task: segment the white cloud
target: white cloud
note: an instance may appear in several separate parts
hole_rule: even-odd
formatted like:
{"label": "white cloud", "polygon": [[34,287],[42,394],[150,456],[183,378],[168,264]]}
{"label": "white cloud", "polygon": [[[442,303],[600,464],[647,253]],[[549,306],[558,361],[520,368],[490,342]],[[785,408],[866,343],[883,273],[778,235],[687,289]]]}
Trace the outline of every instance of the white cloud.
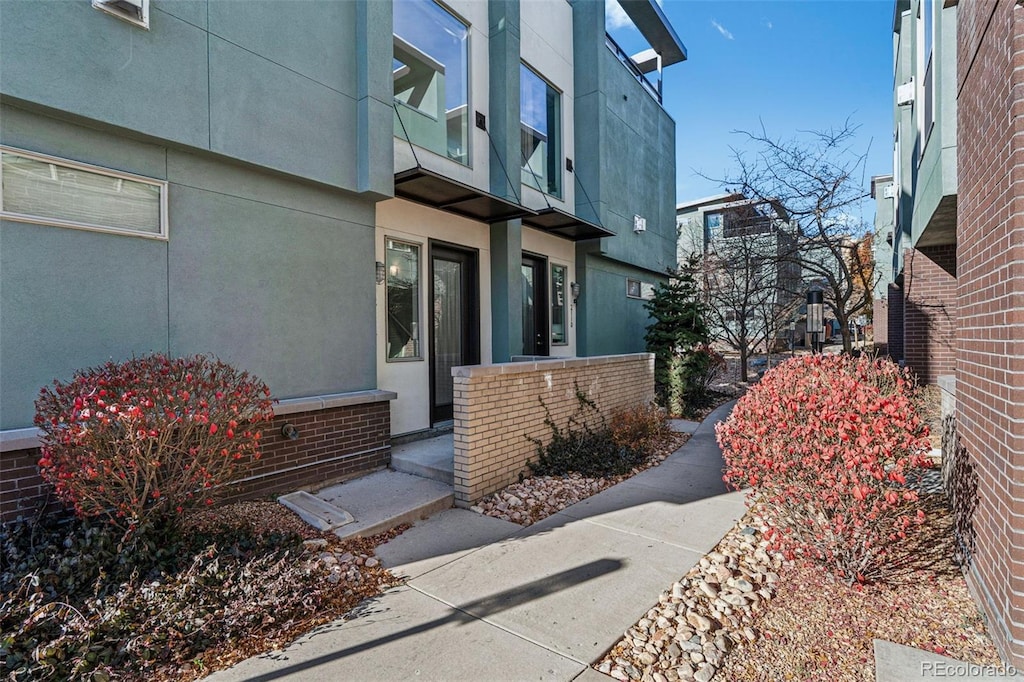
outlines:
{"label": "white cloud", "polygon": [[615,30],[634,26],[632,22],[617,0],[605,0],[606,28],[609,30]]}
{"label": "white cloud", "polygon": [[769,20],[765,19],[765,25],[769,30],[773,29],[773,22]]}
{"label": "white cloud", "polygon": [[718,22],[714,18],[711,21],[712,26],[717,29],[722,36],[729,40],[734,40],[734,35]]}

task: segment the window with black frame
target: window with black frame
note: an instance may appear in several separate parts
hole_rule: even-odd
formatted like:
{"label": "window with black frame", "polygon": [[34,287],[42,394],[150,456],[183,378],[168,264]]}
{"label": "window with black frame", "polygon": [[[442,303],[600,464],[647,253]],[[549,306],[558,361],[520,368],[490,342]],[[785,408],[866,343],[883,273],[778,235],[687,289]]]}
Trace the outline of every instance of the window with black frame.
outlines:
{"label": "window with black frame", "polygon": [[520,76],[522,163],[522,182],[549,195],[560,197],[562,188],[561,161],[561,108],[560,93],[528,66],[521,64]]}
{"label": "window with black frame", "polygon": [[387,360],[420,359],[419,326],[419,309],[420,305],[419,288],[419,245],[388,239],[386,245],[385,265],[386,269],[387,353]]}

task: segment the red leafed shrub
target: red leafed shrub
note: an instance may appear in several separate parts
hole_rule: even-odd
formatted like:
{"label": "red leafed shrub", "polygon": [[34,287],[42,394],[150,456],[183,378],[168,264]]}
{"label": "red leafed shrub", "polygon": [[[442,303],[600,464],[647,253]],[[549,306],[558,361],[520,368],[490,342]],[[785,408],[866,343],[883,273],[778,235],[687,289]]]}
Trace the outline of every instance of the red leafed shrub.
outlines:
{"label": "red leafed shrub", "polygon": [[54,486],[59,497],[72,506],[80,517],[105,515],[120,526],[131,529],[152,520],[167,518],[192,506],[212,504],[221,485],[237,479],[260,455],[260,423],[273,417],[269,389],[262,381],[208,356],[172,358],[157,354],[79,371],[70,382],[43,388],[36,402],[35,424],[42,430],[40,474]]}
{"label": "red leafed shrub", "polygon": [[761,502],[776,547],[790,556],[822,561],[850,582],[879,579],[890,544],[906,537],[924,518],[914,504],[918,495],[905,486],[908,471],[930,466],[924,455],[928,448],[927,429],[917,415],[916,390],[908,373],[889,360],[815,355],[788,361],[771,371],[738,402],[730,417],[716,428],[726,461],[725,480],[735,487],[753,487],[748,503]]}

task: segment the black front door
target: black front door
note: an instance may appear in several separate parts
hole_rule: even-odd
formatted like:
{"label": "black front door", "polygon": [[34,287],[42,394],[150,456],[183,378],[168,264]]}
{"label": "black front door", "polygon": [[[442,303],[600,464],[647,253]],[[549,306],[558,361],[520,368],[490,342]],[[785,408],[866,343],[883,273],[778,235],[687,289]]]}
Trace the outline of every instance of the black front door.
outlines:
{"label": "black front door", "polygon": [[479,360],[479,319],[477,293],[477,252],[432,243],[430,264],[432,313],[433,320],[430,348],[431,417],[433,423],[453,419],[453,383],[451,371],[454,366],[477,364]]}
{"label": "black front door", "polygon": [[548,356],[549,352],[548,325],[547,272],[547,260],[534,256],[523,254],[522,259],[522,297],[523,319],[523,354],[528,355]]}

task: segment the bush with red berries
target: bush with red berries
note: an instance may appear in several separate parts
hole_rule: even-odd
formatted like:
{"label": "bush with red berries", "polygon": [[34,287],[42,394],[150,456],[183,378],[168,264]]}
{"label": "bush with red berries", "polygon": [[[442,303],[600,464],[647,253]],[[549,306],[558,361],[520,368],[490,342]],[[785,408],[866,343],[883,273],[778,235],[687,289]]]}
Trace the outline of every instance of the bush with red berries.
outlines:
{"label": "bush with red berries", "polygon": [[928,430],[917,414],[917,391],[910,375],[891,361],[864,357],[814,355],[790,360],[772,370],[739,401],[728,419],[716,428],[726,461],[725,480],[735,487],[751,487],[748,504],[759,503],[769,525],[774,547],[790,558],[803,558],[823,562],[849,582],[880,579],[893,544],[907,537],[925,518],[916,504],[917,493],[906,486],[908,472],[928,467]]}
{"label": "bush with red berries", "polygon": [[172,358],[156,354],[79,371],[67,384],[57,381],[41,390],[36,406],[35,424],[42,430],[40,474],[55,487],[57,495],[81,517],[105,516],[126,529],[173,517],[194,506],[212,504],[224,485],[240,478],[260,455],[260,424],[273,418],[269,388],[259,379],[208,356]]}

